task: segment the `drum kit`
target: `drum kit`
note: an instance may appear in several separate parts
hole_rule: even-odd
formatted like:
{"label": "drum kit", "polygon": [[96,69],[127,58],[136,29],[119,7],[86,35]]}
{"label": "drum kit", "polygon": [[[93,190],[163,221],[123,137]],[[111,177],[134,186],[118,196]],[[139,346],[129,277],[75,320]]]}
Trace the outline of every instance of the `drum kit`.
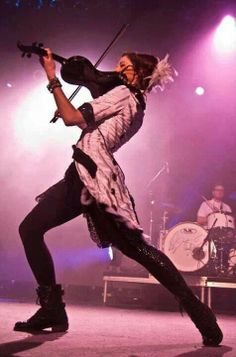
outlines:
{"label": "drum kit", "polygon": [[[198,274],[203,274],[215,276],[236,277],[236,233],[234,217],[231,212],[226,212],[222,210],[212,212],[207,218],[207,226],[203,227],[197,223],[188,221],[179,223],[170,229],[166,229],[169,213],[178,214],[182,210],[171,203],[163,202],[158,205],[162,212],[162,221],[159,238],[159,249],[164,252],[181,272]],[[147,188],[149,190],[150,212],[150,218],[149,237],[152,242],[154,217],[153,211],[155,202],[152,190],[152,186],[159,178],[164,173],[169,174],[169,165],[167,161],[156,174],[148,183]],[[206,199],[202,196],[205,201]]]}
{"label": "drum kit", "polygon": [[225,276],[236,277],[236,233],[234,219],[231,212],[223,212],[221,211],[212,213],[208,216],[206,229],[194,222],[180,222],[169,230],[166,229],[167,215],[167,209],[163,214],[161,231],[160,232],[160,248],[172,261],[180,272],[211,275],[216,276]]}

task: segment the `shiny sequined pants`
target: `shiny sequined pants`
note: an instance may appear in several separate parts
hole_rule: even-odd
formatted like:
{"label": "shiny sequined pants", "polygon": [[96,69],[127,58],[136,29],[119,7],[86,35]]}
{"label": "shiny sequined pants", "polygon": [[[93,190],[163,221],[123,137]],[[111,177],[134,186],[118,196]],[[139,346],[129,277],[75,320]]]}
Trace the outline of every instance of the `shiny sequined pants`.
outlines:
{"label": "shiny sequined pants", "polygon": [[193,297],[193,293],[186,283],[182,276],[167,256],[163,252],[148,244],[142,237],[138,236],[128,239],[127,234],[125,238],[118,240],[114,245],[125,255],[139,263],[148,270],[151,275],[152,275],[176,297],[178,301],[187,298],[187,299]]}

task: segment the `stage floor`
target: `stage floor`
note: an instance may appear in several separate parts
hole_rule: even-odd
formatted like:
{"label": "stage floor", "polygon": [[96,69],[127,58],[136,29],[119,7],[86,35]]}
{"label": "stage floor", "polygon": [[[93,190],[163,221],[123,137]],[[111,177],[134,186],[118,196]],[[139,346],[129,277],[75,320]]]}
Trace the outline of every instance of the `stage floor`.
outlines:
{"label": "stage floor", "polygon": [[16,320],[21,320],[29,316],[37,310],[35,304],[15,302],[3,300],[0,304],[0,357],[6,357],[15,356],[20,357],[37,356],[58,357],[62,356],[71,357],[154,357],[236,357],[236,316],[222,315],[217,317],[225,336],[221,347],[216,348],[202,347],[200,335],[186,314],[183,318],[180,313],[134,309],[126,309],[98,306],[86,306],[68,305],[67,310],[70,321],[70,328],[68,333],[47,333],[39,335],[32,335],[28,333],[14,332],[12,328]]}

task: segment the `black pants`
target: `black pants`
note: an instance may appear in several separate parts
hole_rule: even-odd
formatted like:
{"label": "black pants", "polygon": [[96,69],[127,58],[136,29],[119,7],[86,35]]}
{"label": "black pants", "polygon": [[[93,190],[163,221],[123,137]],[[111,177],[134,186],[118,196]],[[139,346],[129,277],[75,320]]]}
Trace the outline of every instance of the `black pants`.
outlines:
{"label": "black pants", "polygon": [[[44,240],[44,234],[51,229],[65,223],[78,216],[82,213],[82,208],[78,200],[78,202],[68,199],[68,185],[64,179],[52,187],[39,202],[26,217],[20,225],[19,231],[23,244],[28,262],[39,285],[53,285],[56,281],[53,260]],[[83,187],[81,183],[81,188]]]}
{"label": "black pants", "polygon": [[[78,197],[83,186],[82,182],[77,178],[74,180],[63,180],[54,185],[40,202],[33,209],[26,217],[19,227],[20,234],[28,261],[36,280],[39,285],[54,285],[56,282],[53,260],[44,240],[44,235],[47,231],[68,221],[78,216],[82,213],[82,207],[79,201]],[[171,292],[180,299],[192,296],[192,291],[189,289],[181,275],[166,255],[152,246],[148,245],[141,237],[137,237],[124,239],[125,238],[118,239],[113,243],[122,253],[141,264]]]}

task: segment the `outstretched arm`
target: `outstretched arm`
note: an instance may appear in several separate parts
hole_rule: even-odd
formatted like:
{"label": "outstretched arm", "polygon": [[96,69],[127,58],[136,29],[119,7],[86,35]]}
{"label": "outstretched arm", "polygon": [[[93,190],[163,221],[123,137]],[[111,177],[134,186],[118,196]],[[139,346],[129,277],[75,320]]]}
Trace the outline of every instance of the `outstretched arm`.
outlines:
{"label": "outstretched arm", "polygon": [[206,225],[207,223],[207,218],[205,217],[197,216],[197,223],[199,223],[201,225]]}
{"label": "outstretched arm", "polygon": [[207,224],[207,218],[209,213],[208,210],[209,212],[208,202],[206,205],[206,202],[202,202],[202,205],[201,203],[199,210],[198,208],[197,217],[197,223],[198,223],[203,226]]}

